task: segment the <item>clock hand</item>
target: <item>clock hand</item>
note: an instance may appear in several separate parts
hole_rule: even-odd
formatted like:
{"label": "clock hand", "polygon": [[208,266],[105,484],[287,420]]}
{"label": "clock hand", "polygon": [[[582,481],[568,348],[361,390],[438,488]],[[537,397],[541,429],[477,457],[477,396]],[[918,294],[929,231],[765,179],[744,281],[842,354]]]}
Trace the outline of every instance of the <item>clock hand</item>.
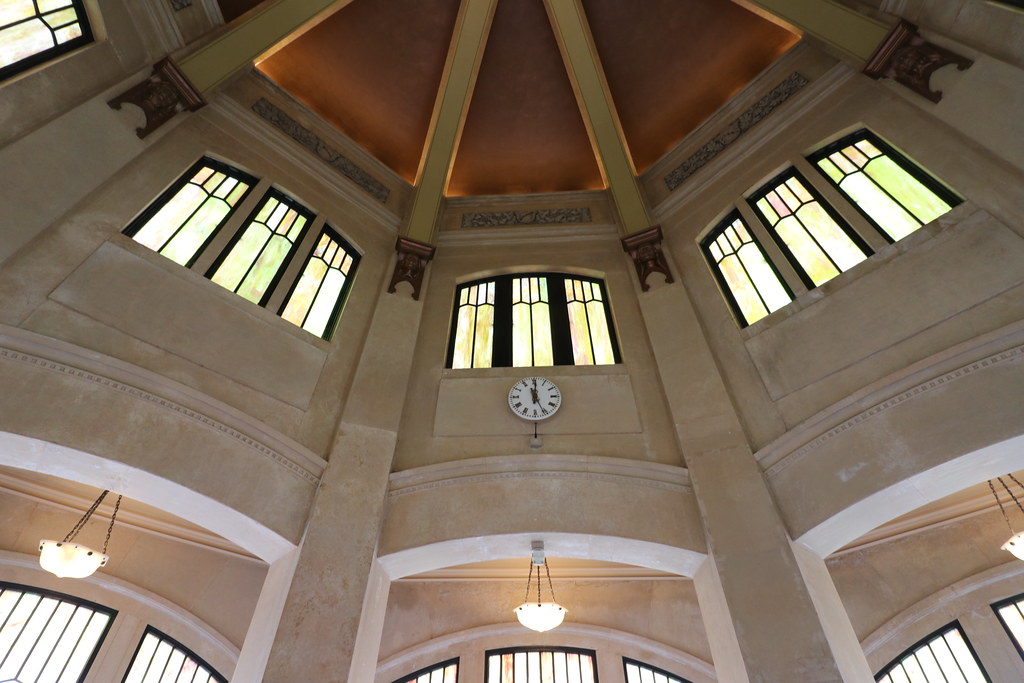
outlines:
{"label": "clock hand", "polygon": [[531,391],[532,401],[535,403],[539,404],[539,397],[538,392],[536,388],[531,388],[530,391]]}

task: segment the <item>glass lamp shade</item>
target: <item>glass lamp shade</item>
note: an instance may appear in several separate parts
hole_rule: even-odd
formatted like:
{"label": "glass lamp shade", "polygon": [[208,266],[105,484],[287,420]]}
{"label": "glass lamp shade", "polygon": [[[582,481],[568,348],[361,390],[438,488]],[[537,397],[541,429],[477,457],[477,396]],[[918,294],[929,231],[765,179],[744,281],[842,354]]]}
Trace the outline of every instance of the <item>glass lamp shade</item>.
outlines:
{"label": "glass lamp shade", "polygon": [[1010,537],[1000,548],[1009,552],[1019,559],[1024,560],[1024,532],[1019,532]]}
{"label": "glass lamp shade", "polygon": [[60,578],[84,578],[90,576],[100,567],[106,564],[110,557],[86,546],[75,543],[51,540],[40,540],[40,566]]}
{"label": "glass lamp shade", "polygon": [[556,603],[551,602],[545,603],[528,603],[521,605],[514,610],[519,622],[524,626],[535,631],[542,632],[549,631],[562,623],[567,610]]}

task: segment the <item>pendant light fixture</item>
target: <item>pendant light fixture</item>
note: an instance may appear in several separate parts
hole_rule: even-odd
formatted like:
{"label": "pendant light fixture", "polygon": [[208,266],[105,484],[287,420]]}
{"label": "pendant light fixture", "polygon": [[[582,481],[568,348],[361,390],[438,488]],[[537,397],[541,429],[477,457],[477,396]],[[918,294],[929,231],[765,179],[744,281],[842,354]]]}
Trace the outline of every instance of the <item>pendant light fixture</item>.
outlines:
{"label": "pendant light fixture", "polygon": [[[1019,559],[1024,560],[1024,532],[1015,532],[997,492],[991,479],[988,483],[1012,536],[1000,548],[1009,552]],[[996,479],[1024,515],[1024,507],[1018,497],[1005,482],[1001,476]],[[1024,485],[1012,474],[1005,475],[1014,482],[1021,490],[1024,495]]]}
{"label": "pendant light fixture", "polygon": [[[525,602],[514,610],[519,622],[524,626],[535,631],[542,632],[549,631],[562,623],[567,610],[555,602],[552,583],[542,541],[533,541],[532,546],[532,554],[526,592]],[[541,589],[541,566],[545,570],[551,598],[551,602],[542,602]],[[537,597],[536,602],[530,602],[530,590],[533,577],[534,568],[536,568],[537,582]]]}
{"label": "pendant light fixture", "polygon": [[49,540],[45,539],[40,541],[40,566],[60,578],[86,578],[108,562],[107,548],[122,497],[118,494],[104,542],[102,553],[83,545],[73,542],[75,538],[89,520],[110,490],[104,490],[62,541]]}

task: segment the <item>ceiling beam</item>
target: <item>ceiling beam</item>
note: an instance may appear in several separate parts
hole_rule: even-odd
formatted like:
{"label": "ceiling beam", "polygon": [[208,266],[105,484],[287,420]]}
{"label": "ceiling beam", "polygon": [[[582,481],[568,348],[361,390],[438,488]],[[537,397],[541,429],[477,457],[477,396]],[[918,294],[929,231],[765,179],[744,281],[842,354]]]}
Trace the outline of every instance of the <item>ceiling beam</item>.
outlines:
{"label": "ceiling beam", "polygon": [[631,157],[580,0],[545,0],[545,6],[580,108],[606,184],[609,189],[620,218],[620,231],[625,235],[648,229],[653,223],[647,202],[641,190]]}
{"label": "ceiling beam", "polygon": [[498,0],[463,0],[460,9],[427,136],[427,140],[418,170],[413,197],[404,232],[407,237],[428,244],[435,243],[437,222],[453,162],[470,102]]}
{"label": "ceiling beam", "polygon": [[240,69],[248,66],[257,58],[286,39],[291,40],[334,12],[349,4],[353,0],[278,0],[199,49],[178,61],[179,68],[195,88],[201,92],[210,91]]}

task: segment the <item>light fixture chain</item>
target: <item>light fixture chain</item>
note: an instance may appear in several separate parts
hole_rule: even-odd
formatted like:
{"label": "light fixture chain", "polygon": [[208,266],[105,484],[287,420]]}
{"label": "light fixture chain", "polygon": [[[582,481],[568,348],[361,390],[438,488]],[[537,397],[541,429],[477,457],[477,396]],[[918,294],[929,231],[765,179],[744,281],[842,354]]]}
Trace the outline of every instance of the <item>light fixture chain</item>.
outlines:
{"label": "light fixture chain", "polygon": [[104,499],[110,490],[104,490],[92,504],[91,506],[78,521],[72,529],[66,536],[62,542],[71,542],[75,538]]}
{"label": "light fixture chain", "polygon": [[[547,575],[549,586],[549,591],[551,595],[551,600],[553,603],[557,602],[554,595],[552,582],[551,581],[550,572],[547,559],[545,557],[544,565]],[[540,583],[539,568],[538,569],[538,584]]]}
{"label": "light fixture chain", "polygon": [[524,603],[529,603],[529,592],[532,579],[533,565],[532,560],[530,563],[530,568],[529,572],[528,579],[524,601]]}
{"label": "light fixture chain", "polygon": [[112,531],[122,498],[122,495],[119,495],[115,504],[110,523],[106,535],[102,552],[106,556],[108,546]]}
{"label": "light fixture chain", "polygon": [[[1022,505],[1020,501],[1007,484],[1003,481],[1002,477],[997,477],[997,479],[1007,492],[1011,498],[1024,515],[1024,505]],[[1016,481],[1015,477],[1013,481]]]}
{"label": "light fixture chain", "polygon": [[[1006,475],[1011,479],[1024,491],[1024,486],[1011,472]],[[1024,513],[1024,508],[1019,500],[1015,496],[1014,500],[1021,512]]]}
{"label": "light fixture chain", "polygon": [[1003,517],[1009,529],[1010,529],[1011,535],[1015,533],[1006,513],[1002,502],[999,497],[993,484],[991,478],[988,482],[991,491],[996,500]]}

